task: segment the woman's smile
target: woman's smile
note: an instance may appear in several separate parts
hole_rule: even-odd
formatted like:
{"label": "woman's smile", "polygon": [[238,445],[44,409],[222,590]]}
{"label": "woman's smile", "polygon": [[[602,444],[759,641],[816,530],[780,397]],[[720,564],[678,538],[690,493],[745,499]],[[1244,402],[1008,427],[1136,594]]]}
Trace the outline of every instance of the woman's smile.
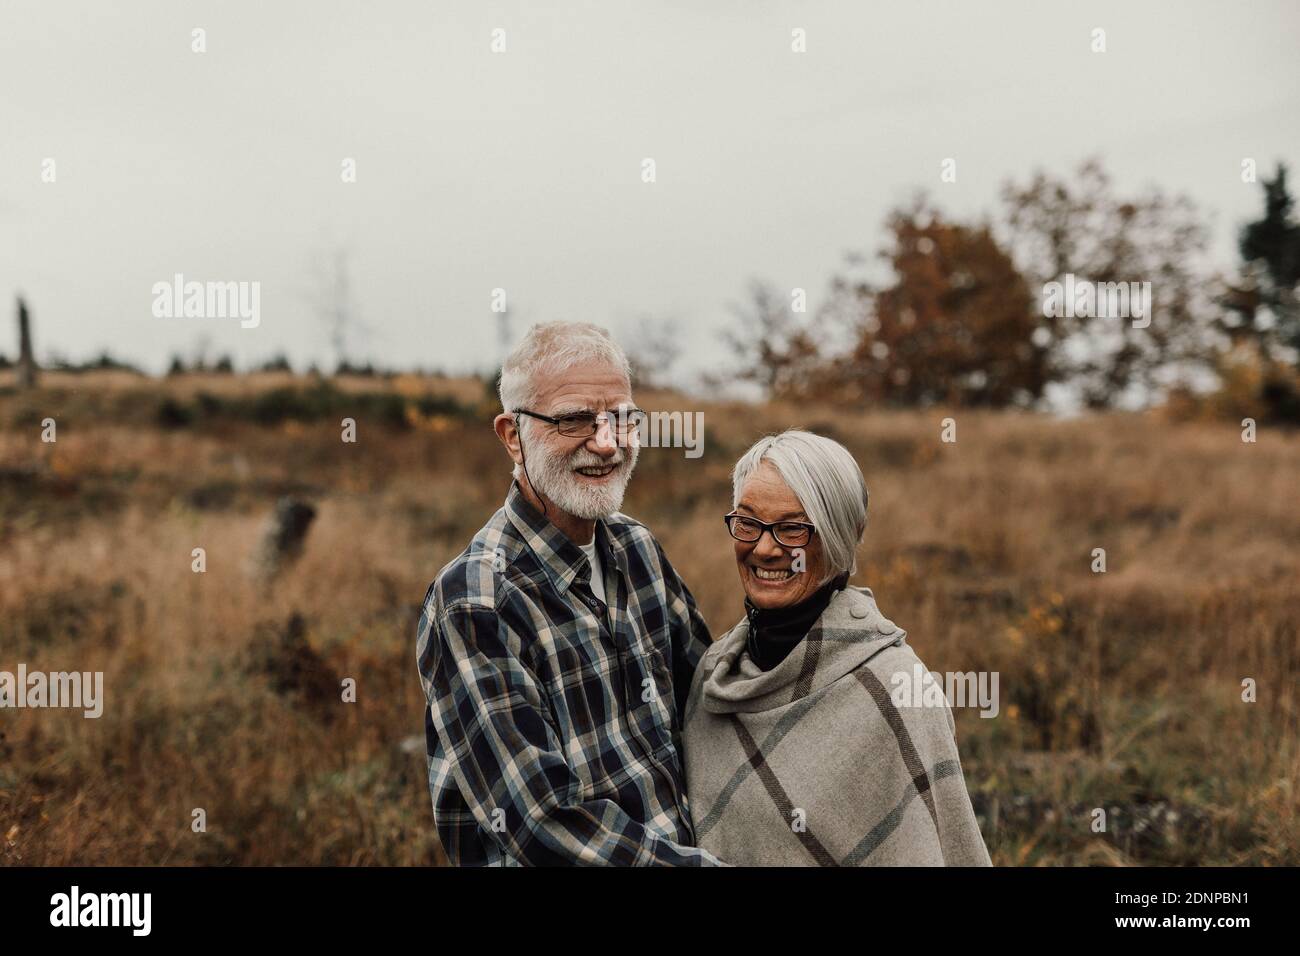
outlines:
{"label": "woman's smile", "polygon": [[747,565],[748,569],[757,581],[766,586],[777,585],[787,583],[796,573],[790,568],[768,568],[752,565]]}

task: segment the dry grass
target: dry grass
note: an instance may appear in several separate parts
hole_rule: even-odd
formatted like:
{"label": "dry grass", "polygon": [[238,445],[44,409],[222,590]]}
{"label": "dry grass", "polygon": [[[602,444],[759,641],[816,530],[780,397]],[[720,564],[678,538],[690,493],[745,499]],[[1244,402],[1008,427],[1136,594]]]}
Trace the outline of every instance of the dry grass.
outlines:
{"label": "dry grass", "polygon": [[[359,419],[359,443],[342,444],[336,419],[260,425],[224,418],[161,429],[150,417],[159,397],[246,396],[297,381],[288,376],[187,376],[161,383],[100,373],[44,380],[42,392],[20,397],[0,383],[0,669],[104,671],[107,703],[99,721],[62,711],[3,711],[0,724],[0,862],[33,864],[272,863],[416,864],[440,861],[425,779],[421,693],[414,665],[414,622],[426,585],[502,500],[508,470],[481,408],[459,416],[411,411],[407,428]],[[739,618],[740,596],[720,515],[729,507],[729,466],[760,433],[799,424],[843,440],[860,460],[872,491],[871,516],[859,574],[932,670],[997,670],[1003,711],[995,721],[957,712],[963,762],[996,864],[1300,864],[1296,679],[1300,669],[1296,484],[1300,436],[1269,431],[1247,446],[1233,427],[1123,414],[1063,423],[1028,415],[960,412],[956,445],[939,442],[941,412],[858,414],[832,408],[707,406],[660,394],[639,397],[644,407],[703,407],[708,445],[698,461],[671,449],[646,450],[624,508],[653,527],[717,633]],[[244,570],[272,504],[286,490],[310,495],[320,510],[301,559],[268,588]],[[480,382],[408,379],[341,382],[340,391],[445,395],[470,408],[484,395]],[[332,691],[343,676],[357,679],[358,702],[344,705]],[[58,420],[58,443],[40,442],[40,417]],[[1108,810],[1108,833],[1090,832],[1095,807]],[[1090,572],[1095,547],[1107,549],[1107,574]],[[1244,677],[1258,682],[1258,703],[1240,701]],[[207,573],[191,572],[192,548],[207,550]],[[191,832],[193,809],[206,810],[207,833]],[[288,638],[295,612],[304,622],[302,643]]]}

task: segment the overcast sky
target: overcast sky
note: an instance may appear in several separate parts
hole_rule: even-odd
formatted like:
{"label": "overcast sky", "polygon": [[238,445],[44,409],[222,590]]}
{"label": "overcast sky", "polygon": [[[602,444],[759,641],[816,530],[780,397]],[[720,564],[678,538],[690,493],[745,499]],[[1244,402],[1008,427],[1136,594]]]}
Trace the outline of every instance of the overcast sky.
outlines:
{"label": "overcast sky", "polygon": [[[328,337],[312,306],[320,259],[345,248],[359,327],[348,339],[352,354],[388,365],[475,369],[500,357],[491,290],[505,288],[515,326],[555,317],[599,321],[635,344],[638,316],[677,317],[687,352],[680,374],[726,361],[718,335],[753,276],[808,290],[813,309],[846,251],[878,249],[885,213],[921,187],[957,218],[994,210],[1000,183],[1040,168],[1063,173],[1099,153],[1121,187],[1186,191],[1212,218],[1216,256],[1232,263],[1236,225],[1260,211],[1260,187],[1241,183],[1241,159],[1300,161],[1300,3],[1081,3],[653,2],[232,2],[3,0],[0,25],[0,354],[16,354],[11,302],[21,290],[33,311],[38,357],[90,358],[104,349],[156,371],[206,337],[211,351],[247,363],[284,351],[297,363],[332,361]],[[155,318],[152,287],[178,273],[189,279],[261,282],[261,325],[245,330],[236,319]],[[957,183],[940,183],[940,162],[957,159]],[[806,30],[807,53],[791,52],[793,29]],[[206,53],[191,52],[193,29],[206,30]],[[655,160],[657,182],[642,183],[642,159]],[[342,162],[356,159],[356,183],[341,182]],[[1095,27],[1105,29],[1106,53],[1090,51]],[[505,30],[506,53],[491,52],[495,28]],[[44,160],[54,159],[55,182],[41,182]]]}

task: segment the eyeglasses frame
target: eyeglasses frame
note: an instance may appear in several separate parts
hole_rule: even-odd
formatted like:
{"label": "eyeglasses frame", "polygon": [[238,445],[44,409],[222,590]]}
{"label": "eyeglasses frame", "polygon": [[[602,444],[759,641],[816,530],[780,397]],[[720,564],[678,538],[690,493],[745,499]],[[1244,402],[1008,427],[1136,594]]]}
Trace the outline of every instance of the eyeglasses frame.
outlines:
{"label": "eyeglasses frame", "polygon": [[[510,413],[517,415],[522,414],[550,424],[556,427],[558,432],[565,437],[578,438],[590,438],[599,433],[599,426],[603,416],[603,421],[610,426],[611,435],[618,436],[613,427],[613,421],[608,412],[594,413],[593,418],[594,430],[589,434],[567,434],[559,430],[561,419],[568,416],[553,417],[522,408],[517,408]],[[648,414],[642,409],[631,407],[617,413],[619,416],[634,413],[644,417]],[[632,425],[629,430],[634,430],[640,423]]]}
{"label": "eyeglasses frame", "polygon": [[[751,515],[742,514],[734,511],[722,517],[729,533],[734,539],[746,543],[756,543],[762,539],[764,533],[770,533],[774,541],[783,548],[802,548],[811,543],[812,537],[816,532],[816,526],[808,522],[794,521],[787,519],[774,522],[764,522]],[[795,524],[808,529],[808,540],[798,544],[789,544],[781,540],[776,533],[776,525]],[[732,523],[735,518],[742,518],[760,526],[760,532],[758,536],[752,539],[739,538],[732,529]]]}

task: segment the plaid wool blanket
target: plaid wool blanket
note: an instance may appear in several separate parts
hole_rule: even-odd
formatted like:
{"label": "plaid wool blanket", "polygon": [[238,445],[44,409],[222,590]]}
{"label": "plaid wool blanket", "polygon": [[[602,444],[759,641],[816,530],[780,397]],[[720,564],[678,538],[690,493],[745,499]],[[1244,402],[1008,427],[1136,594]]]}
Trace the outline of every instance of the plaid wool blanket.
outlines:
{"label": "plaid wool blanket", "polygon": [[943,693],[916,695],[893,692],[911,679],[919,659],[905,641],[906,633],[882,615],[869,588],[849,587],[837,593],[800,646],[771,671],[761,672],[744,652],[749,624],[744,620],[711,646],[696,671],[687,705],[683,736],[689,802],[698,845],[731,865],[991,865],[967,792],[955,740],[955,722]]}

